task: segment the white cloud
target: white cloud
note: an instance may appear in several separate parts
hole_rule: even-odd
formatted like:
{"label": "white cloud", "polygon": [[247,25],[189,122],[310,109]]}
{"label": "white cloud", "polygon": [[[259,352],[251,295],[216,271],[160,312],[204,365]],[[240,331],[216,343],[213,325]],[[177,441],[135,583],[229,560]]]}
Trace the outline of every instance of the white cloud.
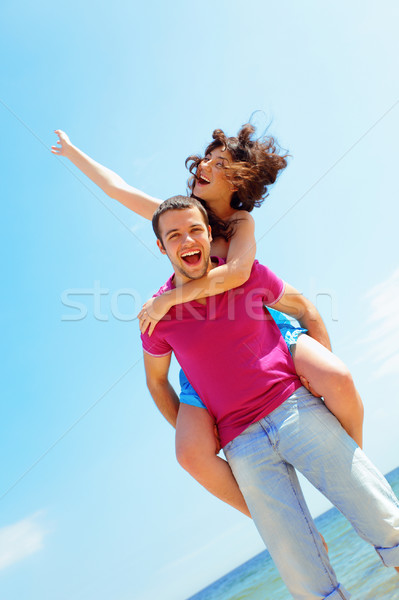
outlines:
{"label": "white cloud", "polygon": [[367,293],[365,298],[370,307],[370,313],[366,323],[368,330],[366,337],[359,342],[366,350],[359,361],[371,361],[377,366],[374,372],[374,378],[380,378],[385,376],[399,373],[399,313],[398,309],[399,287],[399,269],[397,269],[388,279],[376,285]]}
{"label": "white cloud", "polygon": [[45,532],[41,526],[37,521],[41,513],[36,513],[14,524],[0,528],[0,570],[9,566],[42,549]]}

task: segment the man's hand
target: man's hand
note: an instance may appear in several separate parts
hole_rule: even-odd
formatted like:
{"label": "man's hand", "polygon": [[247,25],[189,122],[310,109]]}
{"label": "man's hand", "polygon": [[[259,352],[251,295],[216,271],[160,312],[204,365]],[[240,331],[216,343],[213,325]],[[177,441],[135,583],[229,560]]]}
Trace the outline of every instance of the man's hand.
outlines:
{"label": "man's hand", "polygon": [[311,388],[309,381],[304,377],[300,375],[298,375],[302,384],[313,396],[318,397],[323,397]]}
{"label": "man's hand", "polygon": [[167,297],[163,295],[161,295],[154,298],[149,299],[143,306],[139,314],[138,315],[140,330],[142,334],[148,329],[148,334],[150,337],[154,329],[157,324],[164,316],[169,311],[170,307]]}
{"label": "man's hand", "polygon": [[51,152],[57,155],[64,156],[68,156],[68,152],[72,145],[68,136],[64,131],[60,130],[55,130],[57,137],[58,135],[57,146],[51,146]]}

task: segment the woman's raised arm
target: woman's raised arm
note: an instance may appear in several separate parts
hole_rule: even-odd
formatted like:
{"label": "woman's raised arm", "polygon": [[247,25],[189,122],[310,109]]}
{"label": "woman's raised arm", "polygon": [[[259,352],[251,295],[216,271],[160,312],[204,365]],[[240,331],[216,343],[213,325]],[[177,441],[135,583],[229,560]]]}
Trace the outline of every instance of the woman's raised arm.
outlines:
{"label": "woman's raised arm", "polygon": [[68,158],[73,164],[105,192],[109,196],[144,218],[151,220],[153,214],[162,201],[156,198],[150,196],[126,183],[121,177],[111,170],[100,164],[95,161],[71,143],[67,134],[61,130],[54,130],[58,137],[57,145],[51,147],[52,153]]}
{"label": "woman's raised arm", "polygon": [[248,280],[256,254],[255,227],[253,217],[246,211],[240,211],[234,234],[231,239],[225,264],[214,268],[203,277],[187,283],[180,287],[166,292],[159,296],[149,299],[144,305],[138,316],[140,323],[140,329],[143,334],[149,328],[148,332],[150,336],[159,321],[168,311],[174,305],[219,294],[242,285]]}

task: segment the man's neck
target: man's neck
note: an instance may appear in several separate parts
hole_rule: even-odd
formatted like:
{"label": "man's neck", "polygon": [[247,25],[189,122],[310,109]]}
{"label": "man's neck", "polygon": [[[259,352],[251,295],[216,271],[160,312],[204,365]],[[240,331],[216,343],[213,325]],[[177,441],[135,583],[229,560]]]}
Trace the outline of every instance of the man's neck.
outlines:
{"label": "man's neck", "polygon": [[[197,279],[192,279],[185,276],[179,272],[175,272],[172,281],[175,287],[177,288],[184,285],[185,284],[190,282],[197,281]],[[211,258],[209,261],[208,267],[203,277],[205,277],[208,272],[219,265],[218,264],[217,262],[213,262]]]}

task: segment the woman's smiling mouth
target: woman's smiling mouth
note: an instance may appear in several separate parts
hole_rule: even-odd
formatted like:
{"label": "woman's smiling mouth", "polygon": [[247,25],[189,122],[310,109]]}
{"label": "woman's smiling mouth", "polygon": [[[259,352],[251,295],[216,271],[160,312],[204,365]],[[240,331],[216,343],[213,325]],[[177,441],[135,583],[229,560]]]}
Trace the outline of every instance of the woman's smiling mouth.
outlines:
{"label": "woman's smiling mouth", "polygon": [[199,174],[201,175],[197,175],[196,179],[196,183],[197,183],[200,185],[206,185],[210,183],[210,180],[203,175]]}

